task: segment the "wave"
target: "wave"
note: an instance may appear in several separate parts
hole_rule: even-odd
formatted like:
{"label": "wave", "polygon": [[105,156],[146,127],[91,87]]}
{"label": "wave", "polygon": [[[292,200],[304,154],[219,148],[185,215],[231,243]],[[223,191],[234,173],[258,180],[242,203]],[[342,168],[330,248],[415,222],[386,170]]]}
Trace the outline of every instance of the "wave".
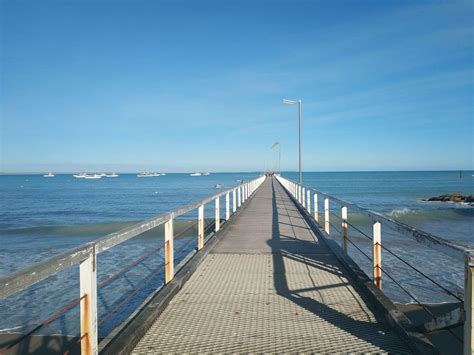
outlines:
{"label": "wave", "polygon": [[[46,235],[51,236],[55,235],[60,236],[103,236],[120,230],[141,222],[141,220],[129,221],[124,222],[120,221],[81,225],[59,226],[43,226],[22,228],[0,229],[0,235],[28,235],[41,237]],[[177,234],[188,228],[192,231],[198,227],[190,228],[195,222],[194,220],[175,220],[174,225],[175,233]],[[163,235],[164,224],[153,229],[142,234],[146,236],[157,235]]]}

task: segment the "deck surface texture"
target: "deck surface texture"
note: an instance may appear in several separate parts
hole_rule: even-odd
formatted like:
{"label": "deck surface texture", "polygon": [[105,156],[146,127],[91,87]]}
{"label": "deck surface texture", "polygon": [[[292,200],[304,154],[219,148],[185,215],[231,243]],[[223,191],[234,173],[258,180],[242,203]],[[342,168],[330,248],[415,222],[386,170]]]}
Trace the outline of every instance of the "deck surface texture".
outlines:
{"label": "deck surface texture", "polygon": [[221,239],[135,348],[134,353],[187,353],[206,352],[210,353],[275,352],[375,352],[406,353],[410,352],[406,345],[387,324],[380,315],[371,311],[352,283],[350,276],[325,244],[311,229],[277,179],[267,178],[236,219],[224,229]]}

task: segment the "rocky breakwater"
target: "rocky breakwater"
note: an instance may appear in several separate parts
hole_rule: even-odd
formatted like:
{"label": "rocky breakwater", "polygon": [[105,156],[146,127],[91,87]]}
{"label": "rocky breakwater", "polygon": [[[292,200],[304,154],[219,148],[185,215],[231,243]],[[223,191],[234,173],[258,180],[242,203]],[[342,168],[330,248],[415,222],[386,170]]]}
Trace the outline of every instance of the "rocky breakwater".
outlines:
{"label": "rocky breakwater", "polygon": [[472,206],[474,205],[474,195],[464,195],[458,193],[454,193],[450,194],[445,194],[435,197],[433,197],[423,200],[432,202],[436,201],[441,202],[455,202],[464,203],[468,204]]}

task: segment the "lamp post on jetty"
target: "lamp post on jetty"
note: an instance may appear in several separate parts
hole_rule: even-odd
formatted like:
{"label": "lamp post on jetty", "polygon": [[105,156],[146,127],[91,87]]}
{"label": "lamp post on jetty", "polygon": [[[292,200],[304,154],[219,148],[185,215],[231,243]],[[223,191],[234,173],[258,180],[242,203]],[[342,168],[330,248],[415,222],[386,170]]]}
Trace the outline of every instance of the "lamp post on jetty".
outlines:
{"label": "lamp post on jetty", "polygon": [[302,172],[301,151],[301,120],[302,104],[302,100],[300,100],[294,101],[296,100],[283,99],[283,103],[286,104],[291,105],[298,104],[298,110],[299,130],[299,184],[302,184]]}

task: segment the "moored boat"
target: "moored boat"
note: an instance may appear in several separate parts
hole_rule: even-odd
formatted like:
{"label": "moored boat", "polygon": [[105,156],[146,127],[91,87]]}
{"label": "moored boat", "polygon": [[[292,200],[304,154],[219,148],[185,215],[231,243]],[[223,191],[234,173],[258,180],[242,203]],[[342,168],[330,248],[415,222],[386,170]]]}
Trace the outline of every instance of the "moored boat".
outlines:
{"label": "moored boat", "polygon": [[47,173],[49,174],[44,174],[43,177],[49,177],[47,178],[51,177],[55,177],[55,175],[51,172]]}
{"label": "moored boat", "polygon": [[137,173],[137,177],[152,177],[154,176],[153,173],[147,172],[143,172],[138,174]]}
{"label": "moored boat", "polygon": [[101,174],[97,174],[89,175],[86,174],[84,177],[84,179],[101,179],[102,177],[102,175]]}

